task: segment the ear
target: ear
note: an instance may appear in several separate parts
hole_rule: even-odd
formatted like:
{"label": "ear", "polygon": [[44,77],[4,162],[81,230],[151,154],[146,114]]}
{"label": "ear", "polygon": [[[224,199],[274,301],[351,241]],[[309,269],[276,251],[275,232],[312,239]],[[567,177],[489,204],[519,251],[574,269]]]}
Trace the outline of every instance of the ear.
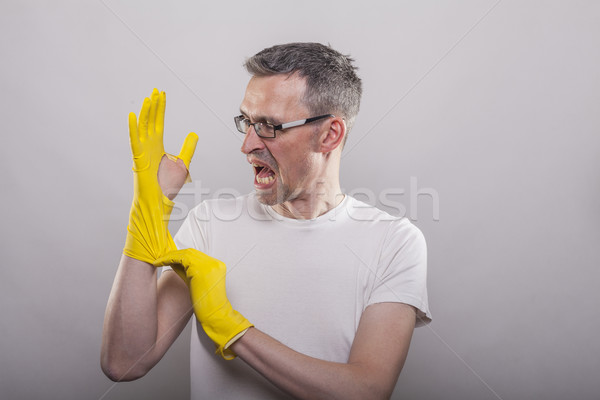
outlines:
{"label": "ear", "polygon": [[344,120],[340,117],[336,117],[327,121],[324,125],[327,129],[321,132],[321,135],[319,139],[319,151],[323,153],[327,153],[331,152],[342,145],[344,138],[346,134],[346,125]]}

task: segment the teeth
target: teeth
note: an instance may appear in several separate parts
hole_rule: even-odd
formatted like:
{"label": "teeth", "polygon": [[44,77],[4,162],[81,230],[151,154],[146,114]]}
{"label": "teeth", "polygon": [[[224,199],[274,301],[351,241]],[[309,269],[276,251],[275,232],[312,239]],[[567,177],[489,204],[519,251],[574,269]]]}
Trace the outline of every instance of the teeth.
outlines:
{"label": "teeth", "polygon": [[[275,180],[275,176],[274,175],[270,175],[266,177],[262,177],[256,176],[256,181],[260,184],[268,184],[274,181]],[[251,165],[255,168],[261,168],[259,169],[267,168],[263,165],[257,164],[258,163],[251,163]]]}
{"label": "teeth", "polygon": [[273,174],[268,176],[263,178],[257,176],[256,179],[258,183],[262,184],[266,184],[270,183],[275,179]]}

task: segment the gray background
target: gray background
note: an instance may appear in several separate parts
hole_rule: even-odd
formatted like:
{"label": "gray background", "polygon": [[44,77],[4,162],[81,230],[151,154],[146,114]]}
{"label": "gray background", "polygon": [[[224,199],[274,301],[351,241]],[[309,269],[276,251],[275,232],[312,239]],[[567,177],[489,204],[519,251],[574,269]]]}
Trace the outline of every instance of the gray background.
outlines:
{"label": "gray background", "polygon": [[203,197],[214,197],[219,191],[244,193],[251,190],[252,174],[239,150],[241,142],[232,125],[249,76],[240,67],[245,57],[273,44],[294,41],[321,41],[356,57],[364,83],[363,106],[342,160],[342,186],[390,212],[407,215],[425,232],[429,248],[429,291],[434,323],[417,330],[394,399],[592,399],[600,393],[598,327],[599,238],[600,3],[591,1],[489,1],[401,2],[255,1],[174,3],[154,1],[3,1],[0,5],[0,79],[2,202],[1,240],[3,272],[0,282],[0,397],[5,398],[119,399],[136,398],[185,398],[189,393],[189,327],[155,369],[140,381],[113,385],[100,371],[99,356],[103,313],[124,241],[131,196],[131,165],[126,121],[128,112],[138,112],[143,98],[156,86],[168,94],[165,148],[175,154],[190,129],[201,137],[191,170],[195,182],[186,189],[170,229],[175,232],[186,209]]}

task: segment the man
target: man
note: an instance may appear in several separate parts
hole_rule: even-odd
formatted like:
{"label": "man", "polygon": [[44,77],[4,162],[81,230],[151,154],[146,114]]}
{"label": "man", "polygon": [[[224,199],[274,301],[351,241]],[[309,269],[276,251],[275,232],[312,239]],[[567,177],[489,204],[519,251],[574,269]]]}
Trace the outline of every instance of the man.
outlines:
{"label": "man", "polygon": [[[241,149],[254,171],[255,193],[234,199],[208,200],[191,211],[175,238],[176,249],[163,222],[172,207],[171,200],[183,184],[193,152],[195,136],[188,137],[179,158],[163,157],[162,131],[165,97],[156,91],[144,103],[139,119],[129,116],[136,186],[126,245],[109,300],[104,329],[101,367],[112,380],[131,380],[141,377],[159,361],[194,313],[191,353],[192,398],[213,399],[323,398],[374,399],[390,397],[406,357],[415,324],[429,322],[426,285],[426,249],[422,233],[405,218],[396,218],[341,193],[339,171],[342,148],[360,106],[361,84],[351,59],[326,46],[313,43],[295,43],[264,49],[244,64],[252,75],[235,122],[244,139]],[[157,282],[155,266],[172,265],[175,270],[166,270]]]}

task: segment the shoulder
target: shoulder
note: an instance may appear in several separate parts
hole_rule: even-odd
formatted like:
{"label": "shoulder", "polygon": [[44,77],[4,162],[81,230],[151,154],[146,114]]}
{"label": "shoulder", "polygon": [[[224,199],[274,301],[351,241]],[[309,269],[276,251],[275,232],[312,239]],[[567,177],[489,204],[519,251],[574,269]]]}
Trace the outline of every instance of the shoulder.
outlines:
{"label": "shoulder", "polygon": [[376,222],[393,221],[403,219],[400,217],[394,216],[374,206],[359,200],[349,195],[346,195],[345,204],[345,208],[348,216],[355,221],[367,221]]}
{"label": "shoulder", "polygon": [[398,216],[392,215],[385,211],[347,195],[348,198],[345,205],[347,214],[350,219],[354,221],[370,223],[371,225],[379,227],[385,231],[385,236],[401,242],[412,241],[417,241],[424,242],[424,237],[420,229],[416,226],[405,216]]}

